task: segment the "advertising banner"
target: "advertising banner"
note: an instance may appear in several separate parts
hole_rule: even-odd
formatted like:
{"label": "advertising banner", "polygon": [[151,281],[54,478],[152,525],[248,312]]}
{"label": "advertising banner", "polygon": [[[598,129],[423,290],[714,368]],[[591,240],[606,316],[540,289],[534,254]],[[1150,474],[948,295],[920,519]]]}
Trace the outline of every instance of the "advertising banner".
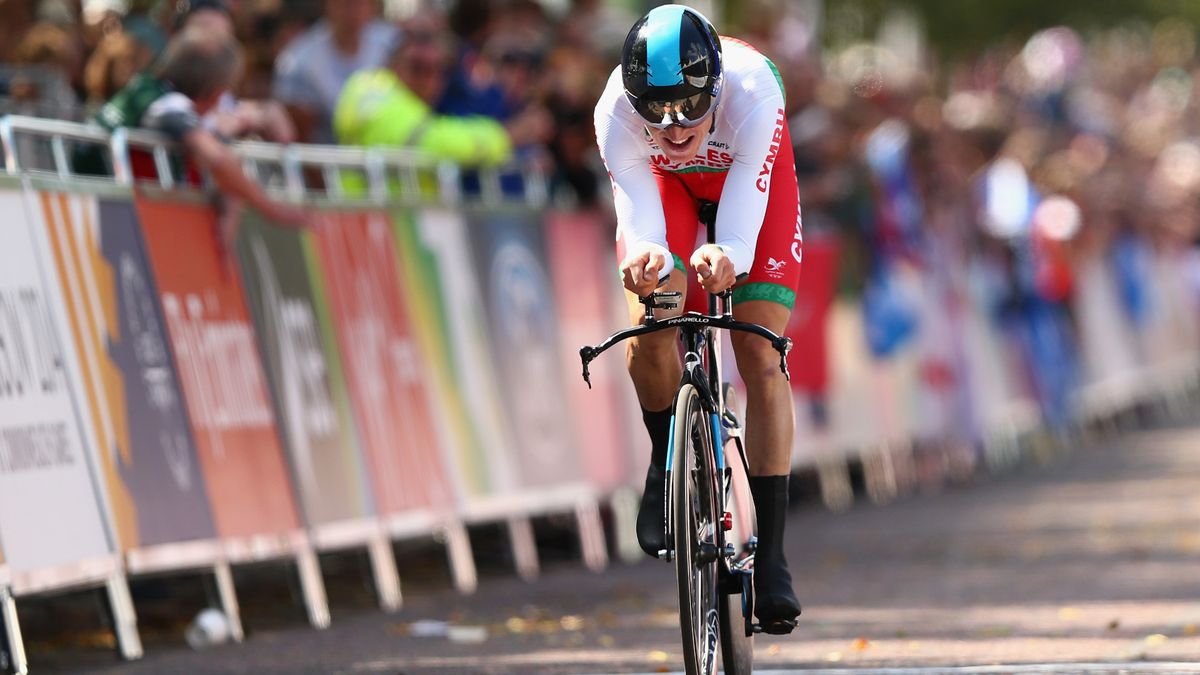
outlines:
{"label": "advertising banner", "polygon": [[805,240],[800,283],[786,333],[794,344],[788,356],[792,390],[814,396],[824,396],[829,386],[829,369],[827,324],[835,293],[838,253],[838,242],[831,237],[813,236]]}
{"label": "advertising banner", "polygon": [[0,212],[7,214],[1,227],[4,245],[0,247],[0,536],[11,571],[19,573],[66,565],[113,552],[101,510],[101,498],[90,473],[87,451],[80,425],[83,413],[71,388],[78,385],[78,373],[71,373],[66,351],[70,334],[61,320],[61,300],[57,287],[49,282],[52,271],[40,269],[34,230],[26,212],[23,192],[0,189]]}
{"label": "advertising banner", "polygon": [[266,225],[256,214],[246,213],[241,225],[239,246],[244,272],[244,280],[283,429],[299,496],[308,524],[321,524],[365,516],[371,511],[350,408],[342,378],[338,352],[322,332],[307,263],[311,247],[308,233]]}
{"label": "advertising banner", "polygon": [[470,496],[505,492],[516,486],[517,475],[503,423],[503,414],[491,362],[486,321],[481,304],[467,242],[466,224],[460,213],[442,209],[424,209],[418,212],[397,209],[390,212],[396,238],[402,288],[412,316],[412,328],[428,361],[454,449],[458,475],[464,479]]}
{"label": "advertising banner", "polygon": [[47,192],[30,192],[30,205],[36,227],[43,228],[49,243],[45,268],[55,270],[61,285],[82,373],[98,451],[100,469],[105,478],[121,550],[216,536],[205,487],[169,348],[164,324],[132,202]]}
{"label": "advertising banner", "polygon": [[624,367],[624,348],[617,347],[590,365],[592,386],[590,391],[581,377],[579,346],[597,344],[617,329],[625,327],[626,319],[614,310],[614,295],[619,285],[614,249],[602,220],[584,213],[562,213],[550,214],[545,225],[546,249],[559,323],[561,367],[566,378],[566,394],[576,426],[576,436],[589,482],[600,489],[610,489],[627,482],[633,471],[626,430],[628,422],[624,397],[632,395],[632,387]]}
{"label": "advertising banner", "polygon": [[224,537],[241,537],[296,529],[298,519],[255,335],[236,270],[219,243],[217,216],[206,204],[166,202],[139,196],[136,201],[147,250],[159,290],[163,312],[219,534]]}
{"label": "advertising banner", "polygon": [[384,212],[354,211],[322,215],[328,219],[315,233],[322,277],[360,432],[366,452],[378,508],[385,514],[419,508],[452,506],[457,500],[446,462],[453,461],[444,429],[451,423],[438,418],[437,402],[426,363],[412,330],[408,303],[401,291],[393,232]]}
{"label": "advertising banner", "polygon": [[[574,432],[571,404],[566,394],[561,358],[558,317],[548,271],[540,221],[538,213],[516,211],[475,216],[471,221],[469,238],[472,264],[478,273],[475,299],[485,308],[490,336],[489,345],[507,424],[503,427],[510,435],[524,486],[550,486],[582,477],[579,452]],[[562,290],[574,290],[573,284]]]}

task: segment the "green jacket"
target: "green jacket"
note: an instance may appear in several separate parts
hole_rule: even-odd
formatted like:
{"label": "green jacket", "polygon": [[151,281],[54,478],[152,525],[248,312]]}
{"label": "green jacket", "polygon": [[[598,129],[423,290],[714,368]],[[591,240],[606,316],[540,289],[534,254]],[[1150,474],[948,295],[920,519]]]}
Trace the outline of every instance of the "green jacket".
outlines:
{"label": "green jacket", "polygon": [[439,115],[417,96],[389,68],[356,73],[345,84],[334,112],[334,129],[341,143],[349,145],[403,147],[424,151],[436,157],[467,165],[493,165],[511,159],[512,145],[505,128],[496,120],[482,116],[458,117]]}

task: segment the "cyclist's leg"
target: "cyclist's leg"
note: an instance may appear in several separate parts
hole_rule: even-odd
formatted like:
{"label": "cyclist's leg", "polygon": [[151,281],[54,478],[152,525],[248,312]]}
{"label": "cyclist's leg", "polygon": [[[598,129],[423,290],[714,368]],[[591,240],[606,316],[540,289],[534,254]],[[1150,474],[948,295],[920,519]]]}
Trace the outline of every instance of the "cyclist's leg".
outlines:
{"label": "cyclist's leg", "polygon": [[[654,556],[665,547],[663,526],[665,509],[665,466],[673,399],[682,371],[677,345],[677,330],[667,330],[631,339],[627,343],[627,364],[642,410],[644,423],[652,441],[652,454],[637,520],[638,542],[648,555]],[[664,172],[656,172],[667,223],[668,244],[674,258],[674,270],[662,291],[679,291],[686,299],[687,279],[682,262],[689,256],[696,229],[696,205],[682,184]],[[644,320],[644,308],[635,294],[625,291],[631,325],[638,325]],[[665,318],[681,314],[685,305],[682,301],[677,310],[655,310],[656,317]]]}
{"label": "cyclist's leg", "polygon": [[[787,631],[800,610],[783,550],[783,542],[794,431],[793,401],[790,386],[779,369],[779,356],[766,340],[746,333],[734,333],[731,338],[739,371],[747,387],[746,442],[751,475],[750,482],[757,513],[759,542],[755,565],[756,614],[767,630]],[[785,333],[799,279],[802,242],[794,168],[790,142],[785,135],[773,173],[769,203],[756,247],[755,260],[749,278],[735,290],[735,316],[742,321],[758,323],[778,334]]]}

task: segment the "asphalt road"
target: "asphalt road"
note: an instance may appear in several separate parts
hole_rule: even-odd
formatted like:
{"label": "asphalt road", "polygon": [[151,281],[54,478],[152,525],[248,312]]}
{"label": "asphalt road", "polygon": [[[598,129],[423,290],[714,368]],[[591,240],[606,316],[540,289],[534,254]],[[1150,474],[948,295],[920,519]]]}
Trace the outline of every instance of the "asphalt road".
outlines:
{"label": "asphalt road", "polygon": [[[815,671],[823,673],[1200,672],[1200,635],[1200,423],[1130,433],[1110,442],[1080,448],[1056,462],[878,505],[863,502],[838,515],[809,506],[795,509],[789,521],[788,549],[804,610],[800,628],[789,638],[757,638],[756,661],[763,672]],[[335,561],[329,588],[335,621],[328,631],[308,629],[280,568],[263,568],[237,578],[249,635],[246,643],[192,651],[183,643],[180,625],[156,618],[154,598],[162,606],[166,586],[137,587],[148,655],[137,663],[117,663],[106,648],[107,633],[98,629],[92,642],[55,635],[54,628],[79,607],[33,607],[26,631],[36,672],[143,673],[438,673],[590,673],[669,672],[681,669],[672,567],[656,561],[614,565],[599,575],[550,547],[541,579],[531,585],[518,580],[485,542],[476,549],[484,574],[477,594],[457,596],[440,567],[440,550],[417,551],[400,558],[406,605],[392,616],[373,609],[355,559]],[[447,637],[433,621],[453,625]],[[175,579],[169,598],[186,584]]]}

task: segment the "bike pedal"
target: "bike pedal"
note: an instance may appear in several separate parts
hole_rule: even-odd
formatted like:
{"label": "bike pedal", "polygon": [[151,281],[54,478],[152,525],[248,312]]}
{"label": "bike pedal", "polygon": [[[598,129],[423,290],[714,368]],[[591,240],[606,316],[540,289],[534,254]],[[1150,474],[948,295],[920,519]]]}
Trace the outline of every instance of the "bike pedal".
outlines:
{"label": "bike pedal", "polygon": [[754,633],[762,633],[770,635],[788,635],[797,627],[797,620],[793,619],[777,619],[762,623],[754,624],[753,629]]}

